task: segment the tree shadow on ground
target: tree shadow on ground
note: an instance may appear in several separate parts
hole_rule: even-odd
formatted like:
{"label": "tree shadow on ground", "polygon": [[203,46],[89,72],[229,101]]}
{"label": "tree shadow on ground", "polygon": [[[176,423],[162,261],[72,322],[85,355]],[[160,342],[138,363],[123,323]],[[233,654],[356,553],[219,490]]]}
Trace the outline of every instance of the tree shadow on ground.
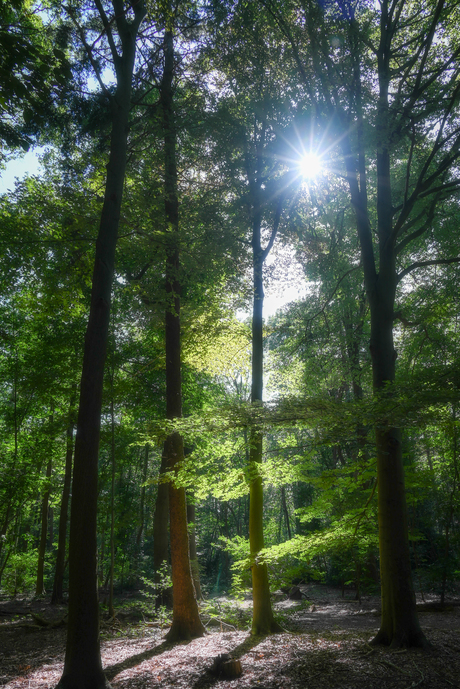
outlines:
{"label": "tree shadow on ground", "polygon": [[[115,676],[124,671],[130,669],[155,656],[160,655],[178,645],[177,643],[170,643],[165,641],[158,645],[141,653],[130,656],[119,663],[109,666],[104,669],[104,674],[109,681],[113,680]],[[182,644],[185,642],[179,642]]]}
{"label": "tree shadow on ground", "polygon": [[[261,643],[266,637],[265,635],[257,636],[249,634],[247,638],[240,644],[232,650],[230,648],[229,651],[233,660],[238,660],[252,649]],[[193,685],[192,689],[207,689],[213,686],[223,679],[221,676],[213,674],[210,667],[201,675]]]}

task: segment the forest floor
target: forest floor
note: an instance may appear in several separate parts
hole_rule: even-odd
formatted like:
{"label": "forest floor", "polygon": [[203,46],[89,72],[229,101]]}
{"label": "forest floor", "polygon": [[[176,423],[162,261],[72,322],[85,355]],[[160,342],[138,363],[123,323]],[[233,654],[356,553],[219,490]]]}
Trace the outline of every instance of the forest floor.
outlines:
{"label": "forest floor", "polygon": [[[293,601],[280,594],[275,596],[274,607],[287,632],[267,637],[251,637],[248,631],[240,631],[232,624],[249,622],[250,602],[240,605],[223,599],[213,600],[213,608],[202,614],[209,633],[205,637],[174,645],[164,643],[167,629],[141,612],[135,599],[123,598],[115,619],[102,621],[102,662],[113,689],[251,689],[406,689],[418,687],[460,687],[460,599],[452,599],[442,612],[434,599],[427,596],[418,606],[421,625],[433,649],[430,653],[415,649],[392,651],[387,648],[369,646],[368,642],[377,632],[379,624],[379,598],[365,596],[358,603],[348,591],[343,599],[339,590],[319,585],[301,586],[304,600]],[[50,689],[56,685],[62,673],[65,648],[65,625],[51,626],[43,621],[60,621],[65,613],[65,606],[51,607],[46,600],[16,599],[0,601],[0,686],[9,689]],[[241,662],[242,673],[239,678],[231,680],[211,672],[214,659],[225,652]]]}

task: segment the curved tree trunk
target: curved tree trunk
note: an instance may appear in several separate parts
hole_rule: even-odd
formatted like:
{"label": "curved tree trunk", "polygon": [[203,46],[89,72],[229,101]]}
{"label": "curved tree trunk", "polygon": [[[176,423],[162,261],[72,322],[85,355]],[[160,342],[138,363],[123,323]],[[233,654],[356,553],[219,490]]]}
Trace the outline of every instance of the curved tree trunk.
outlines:
{"label": "curved tree trunk", "polygon": [[[92,284],[90,314],[85,339],[73,474],[69,552],[69,597],[68,628],[64,672],[58,686],[63,689],[99,689],[109,686],[102,669],[99,638],[99,606],[97,586],[97,537],[98,458],[104,370],[109,330],[109,320],[116,245],[127,156],[127,140],[137,31],[145,13],[143,1],[133,4],[134,20],[128,21],[125,17],[124,3],[113,0],[113,7],[116,26],[123,54],[118,54],[113,46],[117,83],[115,95],[111,97],[112,113],[112,129],[105,192],[96,247],[96,253]],[[108,35],[112,37],[112,27],[101,8],[101,17]]]}

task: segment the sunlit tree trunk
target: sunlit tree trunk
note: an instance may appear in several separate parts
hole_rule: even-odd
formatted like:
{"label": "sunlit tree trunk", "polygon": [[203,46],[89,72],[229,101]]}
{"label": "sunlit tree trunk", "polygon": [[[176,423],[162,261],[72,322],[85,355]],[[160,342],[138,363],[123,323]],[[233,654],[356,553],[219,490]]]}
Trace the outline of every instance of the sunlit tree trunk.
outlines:
{"label": "sunlit tree trunk", "polygon": [[203,596],[202,597],[201,587],[199,566],[196,543],[196,511],[195,504],[187,501],[187,517],[189,536],[189,543],[190,561],[193,581],[197,600],[201,600]]}
{"label": "sunlit tree trunk", "polygon": [[[176,136],[173,102],[174,46],[172,30],[166,30],[164,40],[165,66],[160,92],[163,114],[165,174],[165,217],[167,226],[166,241],[166,291],[167,303],[165,317],[166,351],[166,389],[167,419],[173,419],[182,417],[181,358],[180,307],[179,252],[179,203],[177,191]],[[173,481],[169,485],[170,531],[172,577],[173,583],[173,622],[167,636],[168,640],[173,641],[201,636],[205,631],[199,617],[190,565],[185,488],[175,488]],[[184,449],[182,437],[176,432],[170,435],[165,442],[164,451],[168,469],[175,472],[184,460]]]}

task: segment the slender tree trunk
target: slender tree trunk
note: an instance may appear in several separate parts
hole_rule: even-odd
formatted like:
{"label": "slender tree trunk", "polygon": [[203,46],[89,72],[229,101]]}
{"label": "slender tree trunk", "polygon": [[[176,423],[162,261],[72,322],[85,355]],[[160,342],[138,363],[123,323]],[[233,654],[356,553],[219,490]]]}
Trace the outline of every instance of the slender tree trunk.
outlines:
{"label": "slender tree trunk", "polygon": [[[121,45],[119,55],[114,43],[112,47],[117,79],[115,95],[111,97],[112,117],[112,129],[105,192],[97,241],[95,263],[92,281],[90,313],[85,339],[73,474],[69,552],[69,597],[68,628],[64,672],[58,686],[62,689],[102,689],[109,686],[102,669],[99,636],[99,606],[97,584],[97,536],[98,459],[104,370],[109,331],[110,306],[116,247],[127,156],[127,140],[137,31],[145,13],[143,1],[133,4],[134,20],[126,20],[123,3],[113,2],[116,26]],[[104,14],[102,19],[108,33],[112,37],[112,28]]]}
{"label": "slender tree trunk", "polygon": [[[407,522],[407,511],[402,453],[401,432],[399,428],[380,426],[376,428],[379,538],[382,607],[381,627],[373,642],[394,646],[426,646],[426,641],[418,622],[412,579]],[[370,346],[372,361],[374,393],[378,396],[392,396],[388,386],[395,381],[395,368],[396,354],[393,341],[393,317],[396,283],[395,259],[385,242],[381,241],[379,274],[375,271],[373,255],[370,251],[370,233],[366,236],[361,246],[371,317],[371,333]],[[389,187],[389,173],[384,180],[380,176],[380,183]]]}
{"label": "slender tree trunk", "polygon": [[5,517],[3,521],[2,526],[0,529],[0,559],[2,554],[4,544],[5,544],[6,540],[5,536],[10,522],[10,516],[12,504],[12,498],[10,497],[6,508]]}
{"label": "slender tree trunk", "polygon": [[65,566],[66,538],[67,530],[68,508],[70,494],[72,467],[73,447],[74,443],[73,434],[74,430],[73,417],[76,391],[73,391],[70,404],[69,417],[69,421],[67,429],[65,470],[64,481],[59,520],[58,543],[55,572],[51,604],[63,603],[63,582]]}
{"label": "slender tree trunk", "polygon": [[162,579],[164,574],[164,570],[168,563],[169,559],[169,536],[168,532],[169,520],[169,483],[162,479],[167,470],[167,459],[164,448],[160,467],[158,487],[155,505],[153,531],[154,531],[153,552],[153,560],[155,576],[155,581],[157,588],[156,607],[163,605],[172,606],[172,602],[170,589],[163,588]]}
{"label": "slender tree trunk", "polygon": [[290,522],[289,513],[287,505],[286,496],[285,486],[281,486],[281,496],[282,510],[284,515],[286,526],[289,541],[292,537]]}
{"label": "slender tree trunk", "polygon": [[[378,511],[382,610],[380,631],[373,642],[394,646],[424,646],[426,642],[418,622],[415,597],[412,581],[408,531],[408,523],[403,464],[401,432],[399,428],[379,426],[375,431],[377,450]],[[393,342],[393,309],[395,288],[390,284],[385,284],[385,272],[382,268],[383,261],[381,256],[381,272],[375,291],[371,298],[371,348],[374,392],[379,396],[392,395],[387,385],[394,382],[396,354]]]}
{"label": "slender tree trunk", "polygon": [[[416,601],[412,581],[408,529],[408,522],[403,463],[401,431],[397,428],[380,426],[376,428],[378,492],[378,510],[382,611],[381,626],[374,642],[393,646],[426,646],[427,642],[420,628],[416,610]],[[371,332],[370,347],[372,362],[374,392],[379,396],[391,396],[391,385],[395,379],[395,365],[397,354],[394,347],[393,330],[397,278],[395,246],[391,236],[393,219],[388,132],[389,117],[388,102],[390,61],[386,31],[382,30],[378,59],[379,85],[379,96],[376,128],[377,138],[377,225],[379,240],[379,274],[368,265],[366,282],[371,316]],[[387,8],[383,5],[382,13],[384,23]]]}
{"label": "slender tree trunk", "polygon": [[48,533],[47,546],[49,550],[51,550],[53,545],[54,531],[54,511],[53,509],[50,505],[48,508]]}
{"label": "slender tree trunk", "polygon": [[143,467],[142,482],[140,498],[139,521],[139,528],[137,534],[136,541],[136,545],[139,555],[141,554],[145,521],[145,484],[147,479],[149,455],[149,444],[147,443],[144,449],[144,458]]}
{"label": "slender tree trunk", "polygon": [[[362,136],[358,137],[359,155],[359,170],[355,169],[349,140],[345,136],[343,144],[352,201],[355,211],[363,265],[366,291],[370,309],[371,323],[370,346],[373,376],[373,388],[375,396],[392,397],[391,386],[395,379],[395,365],[397,354],[394,347],[393,334],[394,308],[397,282],[395,240],[392,236],[393,213],[390,168],[388,92],[389,84],[389,41],[385,29],[387,18],[383,15],[381,27],[381,42],[378,55],[379,89],[378,111],[376,127],[377,141],[377,222],[379,267],[376,267],[370,219],[368,212],[364,147]],[[415,595],[412,582],[407,520],[407,513],[400,429],[380,424],[376,429],[379,541],[382,607],[381,627],[373,642],[393,646],[426,646],[427,642],[420,628],[416,611]],[[382,4],[382,15],[387,11],[386,3]],[[360,85],[359,72],[356,81]]]}
{"label": "slender tree trunk", "polygon": [[113,376],[114,372],[112,367],[111,388],[112,388],[111,411],[111,456],[112,462],[111,485],[111,504],[110,513],[111,517],[110,536],[110,555],[111,553],[110,564],[109,593],[108,602],[108,612],[111,617],[115,616],[114,604],[113,600],[114,594],[114,575],[115,553],[115,536],[114,532],[115,520],[115,510],[114,506],[115,498],[115,476],[116,472],[115,453],[115,422],[114,415],[113,392]]}
{"label": "slender tree trunk", "polygon": [[38,561],[36,585],[35,595],[42,595],[45,593],[44,584],[44,567],[47,541],[48,523],[48,517],[49,501],[51,489],[51,482],[52,462],[51,458],[47,462],[45,491],[43,495],[41,509],[41,531],[38,555]]}
{"label": "slender tree trunk", "polygon": [[[262,434],[252,429],[250,433],[249,465],[250,475],[249,512],[249,534],[253,595],[253,607],[252,634],[256,635],[274,633],[282,630],[274,619],[271,604],[267,565],[258,561],[259,552],[264,548],[263,515],[263,486],[259,468],[262,462],[263,450],[263,438]],[[257,212],[253,225],[253,288],[254,292],[252,326],[252,377],[251,398],[252,404],[261,404],[263,392],[263,301],[264,297],[263,284],[263,264],[265,256],[261,248],[261,217]]]}
{"label": "slender tree trunk", "polygon": [[453,404],[452,411],[453,433],[453,459],[454,475],[452,485],[452,489],[449,498],[449,504],[448,511],[446,518],[444,533],[445,533],[445,549],[443,567],[440,601],[441,606],[444,606],[446,589],[449,567],[449,551],[450,547],[449,538],[450,530],[453,524],[455,509],[454,501],[458,490],[458,483],[459,477],[458,473],[457,452],[457,443],[456,406]]}
{"label": "slender tree trunk", "polygon": [[201,600],[203,598],[201,588],[199,566],[196,543],[196,511],[195,504],[187,501],[187,519],[189,535],[189,542],[190,562],[194,586],[197,600]]}
{"label": "slender tree trunk", "polygon": [[[166,286],[167,305],[165,316],[166,346],[166,395],[168,419],[180,418],[182,414],[180,306],[179,257],[179,204],[177,192],[176,137],[173,104],[174,44],[172,30],[166,30],[164,40],[165,66],[160,92],[163,111],[165,175],[165,216],[167,225]],[[185,489],[176,487],[170,482],[169,490],[171,557],[173,588],[173,622],[167,636],[169,641],[194,638],[203,635],[205,631],[199,616],[190,566]],[[169,470],[176,471],[184,460],[184,450],[182,437],[177,433],[172,433],[165,442],[164,452]]]}

